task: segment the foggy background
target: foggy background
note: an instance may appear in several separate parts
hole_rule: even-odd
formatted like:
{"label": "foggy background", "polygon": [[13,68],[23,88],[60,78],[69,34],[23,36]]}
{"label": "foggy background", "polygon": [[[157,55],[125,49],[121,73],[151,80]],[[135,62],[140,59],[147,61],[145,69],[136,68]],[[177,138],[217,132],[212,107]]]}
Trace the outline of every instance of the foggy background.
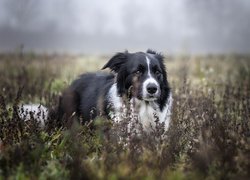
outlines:
{"label": "foggy background", "polygon": [[54,52],[83,53],[91,54],[112,53],[127,49],[132,51],[143,50],[150,48],[163,52],[174,53],[186,52],[191,53],[250,53],[250,0],[138,0],[0,0],[0,52],[16,51],[23,43],[25,51],[45,52],[49,53]]}

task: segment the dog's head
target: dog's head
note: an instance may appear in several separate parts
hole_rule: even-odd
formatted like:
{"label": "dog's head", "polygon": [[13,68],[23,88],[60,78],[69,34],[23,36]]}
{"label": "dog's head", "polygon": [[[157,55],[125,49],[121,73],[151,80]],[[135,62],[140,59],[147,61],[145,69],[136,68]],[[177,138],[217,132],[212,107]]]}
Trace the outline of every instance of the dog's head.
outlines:
{"label": "dog's head", "polygon": [[122,53],[118,53],[109,60],[108,63],[101,69],[110,68],[116,74],[116,78],[118,93],[120,96],[135,97],[141,100],[148,101],[154,101],[158,100],[159,102],[162,98],[166,98],[168,96],[169,90],[166,71],[163,62],[164,57],[162,55],[151,50],[147,50],[147,53],[141,52],[132,53],[126,52]]}

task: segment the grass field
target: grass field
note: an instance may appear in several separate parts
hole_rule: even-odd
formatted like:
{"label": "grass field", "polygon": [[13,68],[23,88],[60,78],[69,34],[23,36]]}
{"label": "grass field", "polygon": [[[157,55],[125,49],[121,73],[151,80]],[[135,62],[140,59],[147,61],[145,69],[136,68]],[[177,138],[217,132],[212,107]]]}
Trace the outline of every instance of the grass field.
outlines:
{"label": "grass field", "polygon": [[165,139],[160,138],[163,132],[159,131],[139,136],[124,133],[122,141],[114,135],[119,132],[121,127],[112,125],[108,120],[98,119],[94,122],[95,128],[91,130],[89,124],[78,125],[77,121],[71,129],[67,129],[56,124],[52,119],[46,125],[45,129],[41,129],[34,118],[26,122],[21,121],[17,115],[18,105],[30,103],[40,103],[50,108],[56,105],[63,89],[69,85],[72,80],[82,73],[99,70],[111,56],[105,56],[99,57],[87,56],[46,55],[36,55],[31,53],[22,55],[12,54],[0,54],[0,179],[149,179],[250,179],[250,56],[236,55],[219,55],[197,56],[180,55],[176,56],[166,56],[166,65],[168,73],[168,77],[174,96],[174,104],[171,125]]}

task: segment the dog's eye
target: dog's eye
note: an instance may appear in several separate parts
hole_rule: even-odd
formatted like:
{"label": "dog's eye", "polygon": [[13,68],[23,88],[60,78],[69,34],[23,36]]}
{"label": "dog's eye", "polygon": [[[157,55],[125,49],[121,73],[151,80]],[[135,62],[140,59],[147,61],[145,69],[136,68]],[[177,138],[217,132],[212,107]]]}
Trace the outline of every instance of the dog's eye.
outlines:
{"label": "dog's eye", "polygon": [[142,71],[140,70],[138,70],[134,73],[137,75],[141,75],[142,73]]}
{"label": "dog's eye", "polygon": [[141,65],[139,65],[135,72],[133,73],[137,75],[142,75],[144,71],[144,67]]}
{"label": "dog's eye", "polygon": [[155,73],[157,76],[162,74],[161,73],[159,70],[158,70],[156,70]]}

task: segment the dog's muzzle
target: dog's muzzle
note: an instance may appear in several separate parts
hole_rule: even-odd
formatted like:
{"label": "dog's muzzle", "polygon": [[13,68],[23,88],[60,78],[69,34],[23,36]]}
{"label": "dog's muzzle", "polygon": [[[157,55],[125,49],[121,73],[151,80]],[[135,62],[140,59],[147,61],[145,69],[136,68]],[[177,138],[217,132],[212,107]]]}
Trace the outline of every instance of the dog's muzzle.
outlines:
{"label": "dog's muzzle", "polygon": [[157,99],[160,95],[160,89],[158,83],[153,81],[154,82],[145,82],[143,90],[143,99],[147,101],[153,101]]}

